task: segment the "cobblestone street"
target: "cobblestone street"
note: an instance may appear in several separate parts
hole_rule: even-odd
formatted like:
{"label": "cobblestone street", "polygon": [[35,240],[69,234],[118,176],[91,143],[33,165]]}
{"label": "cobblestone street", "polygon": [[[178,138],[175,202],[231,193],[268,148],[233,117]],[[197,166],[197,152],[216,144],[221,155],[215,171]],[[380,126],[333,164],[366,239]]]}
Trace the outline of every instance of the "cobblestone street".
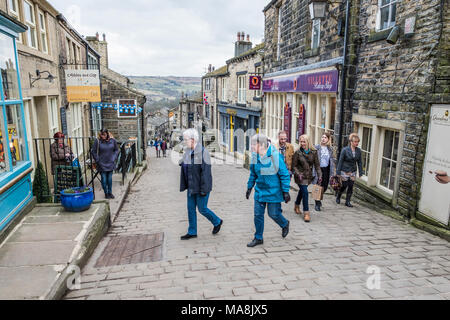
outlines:
{"label": "cobblestone street", "polygon": [[[333,196],[325,196],[324,211],[317,213],[312,210],[312,223],[306,224],[293,210],[293,201],[283,205],[284,216],[290,221],[290,232],[286,239],[281,238],[281,229],[266,215],[265,222],[264,245],[247,249],[246,244],[254,238],[253,200],[245,200],[248,171],[235,165],[213,165],[214,188],[208,205],[224,222],[219,235],[211,235],[212,225],[202,216],[198,214],[198,238],[182,242],[179,237],[187,232],[186,192],[179,193],[179,167],[168,158],[156,159],[152,148],[148,169],[132,189],[119,215],[82,272],[80,290],[69,291],[64,299],[293,299],[450,299],[450,244],[444,240],[356,204],[352,209],[335,205]],[[109,241],[116,236],[144,235],[164,233],[162,261],[155,262],[96,268],[96,263]],[[380,269],[380,289],[368,290],[367,281],[374,273],[366,273],[371,265]],[[295,199],[295,193],[291,190],[291,198]]]}

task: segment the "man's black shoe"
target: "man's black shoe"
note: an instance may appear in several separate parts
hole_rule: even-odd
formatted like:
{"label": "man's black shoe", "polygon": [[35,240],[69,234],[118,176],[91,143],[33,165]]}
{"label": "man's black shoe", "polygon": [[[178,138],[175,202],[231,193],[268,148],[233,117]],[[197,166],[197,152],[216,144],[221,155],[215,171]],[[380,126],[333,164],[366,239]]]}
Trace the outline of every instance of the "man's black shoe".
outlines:
{"label": "man's black shoe", "polygon": [[115,199],[115,197],[111,192],[109,195],[109,199]]}
{"label": "man's black shoe", "polygon": [[197,235],[191,235],[187,234],[183,236],[181,236],[181,240],[188,240],[192,238],[197,238]]}
{"label": "man's black shoe", "polygon": [[247,247],[255,247],[255,246],[263,244],[263,240],[255,239],[253,241],[247,244]]}
{"label": "man's black shoe", "polygon": [[212,233],[213,234],[217,234],[220,230],[223,223],[223,221],[222,219],[219,225],[214,227]]}
{"label": "man's black shoe", "polygon": [[289,220],[287,224],[282,230],[282,237],[284,238],[288,235],[289,231]]}
{"label": "man's black shoe", "polygon": [[352,208],[353,208],[353,206],[350,202],[346,202],[345,206]]}

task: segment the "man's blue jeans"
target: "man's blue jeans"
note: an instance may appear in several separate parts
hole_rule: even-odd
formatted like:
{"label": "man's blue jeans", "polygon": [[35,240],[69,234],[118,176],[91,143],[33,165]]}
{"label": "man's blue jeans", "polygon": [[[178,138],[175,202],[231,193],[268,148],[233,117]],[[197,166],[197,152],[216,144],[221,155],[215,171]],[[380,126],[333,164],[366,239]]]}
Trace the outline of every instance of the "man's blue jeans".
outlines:
{"label": "man's blue jeans", "polygon": [[189,220],[189,224],[188,235],[197,235],[197,215],[196,208],[198,208],[199,212],[212,223],[214,227],[220,225],[221,219],[215,215],[216,214],[207,208],[210,192],[204,198],[198,194],[189,195],[188,191],[187,200],[188,216]]}
{"label": "man's blue jeans", "polygon": [[282,229],[287,226],[288,222],[282,214],[282,210],[281,203],[264,203],[260,202],[255,199],[254,212],[254,221],[256,230],[255,234],[255,238],[259,240],[263,240],[264,224],[264,217],[266,206],[267,206],[269,217],[273,219]]}
{"label": "man's blue jeans", "polygon": [[101,181],[102,187],[105,193],[105,195],[108,194],[112,194],[112,181],[113,171],[109,171],[111,172],[101,172]]}

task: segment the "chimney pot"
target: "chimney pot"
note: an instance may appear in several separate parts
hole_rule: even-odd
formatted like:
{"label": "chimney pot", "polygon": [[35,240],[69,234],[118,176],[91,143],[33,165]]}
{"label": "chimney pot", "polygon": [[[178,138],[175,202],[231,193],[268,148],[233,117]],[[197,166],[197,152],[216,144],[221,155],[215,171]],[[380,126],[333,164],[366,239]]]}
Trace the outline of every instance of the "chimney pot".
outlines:
{"label": "chimney pot", "polygon": [[239,31],[237,34],[237,41],[240,41],[241,35],[241,34]]}
{"label": "chimney pot", "polygon": [[247,35],[247,42],[250,42],[250,35]]}
{"label": "chimney pot", "polygon": [[241,41],[245,41],[245,33],[243,30],[241,33]]}
{"label": "chimney pot", "polygon": [[107,42],[106,41],[106,36],[104,32],[103,34],[103,41]]}
{"label": "chimney pot", "polygon": [[99,39],[99,34],[100,33],[96,32],[96,37],[98,41]]}

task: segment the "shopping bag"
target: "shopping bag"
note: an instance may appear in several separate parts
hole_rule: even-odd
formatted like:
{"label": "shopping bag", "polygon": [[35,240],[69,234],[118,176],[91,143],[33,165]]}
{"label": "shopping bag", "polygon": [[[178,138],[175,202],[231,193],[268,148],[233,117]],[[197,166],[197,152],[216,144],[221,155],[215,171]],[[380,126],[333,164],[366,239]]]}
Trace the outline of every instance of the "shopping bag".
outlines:
{"label": "shopping bag", "polygon": [[319,185],[314,185],[312,191],[312,196],[315,201],[319,201],[323,200],[323,187]]}

